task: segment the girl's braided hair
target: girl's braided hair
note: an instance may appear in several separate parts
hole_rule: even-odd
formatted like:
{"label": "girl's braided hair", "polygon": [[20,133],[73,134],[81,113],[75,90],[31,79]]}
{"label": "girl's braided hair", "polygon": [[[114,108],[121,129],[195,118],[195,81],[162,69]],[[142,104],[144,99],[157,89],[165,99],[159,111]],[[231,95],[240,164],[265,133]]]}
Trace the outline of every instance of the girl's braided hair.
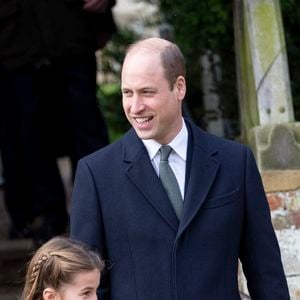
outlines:
{"label": "girl's braided hair", "polygon": [[99,270],[101,272],[104,267],[104,263],[96,253],[91,250],[85,245],[79,242],[62,237],[55,237],[40,247],[34,255],[29,263],[25,279],[25,284],[22,296],[22,300],[41,300],[42,299],[43,290],[47,287],[51,287],[58,290],[62,284],[68,284],[72,282],[74,275],[80,272],[85,271]]}

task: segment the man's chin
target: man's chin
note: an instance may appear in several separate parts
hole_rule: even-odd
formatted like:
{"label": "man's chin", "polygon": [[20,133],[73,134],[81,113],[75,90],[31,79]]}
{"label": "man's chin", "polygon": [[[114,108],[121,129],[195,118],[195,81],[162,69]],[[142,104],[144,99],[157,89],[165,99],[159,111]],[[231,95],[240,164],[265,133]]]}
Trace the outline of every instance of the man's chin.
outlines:
{"label": "man's chin", "polygon": [[135,128],[134,128],[136,133],[140,139],[146,140],[153,139],[153,134],[149,133],[149,132],[147,133]]}

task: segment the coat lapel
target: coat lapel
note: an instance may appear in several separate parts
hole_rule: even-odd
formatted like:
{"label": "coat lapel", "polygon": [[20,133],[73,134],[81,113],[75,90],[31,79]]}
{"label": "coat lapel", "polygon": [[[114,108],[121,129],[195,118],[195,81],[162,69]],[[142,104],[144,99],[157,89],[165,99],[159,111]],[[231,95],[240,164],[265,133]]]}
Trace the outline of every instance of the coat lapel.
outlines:
{"label": "coat lapel", "polygon": [[166,193],[151,163],[146,149],[133,130],[131,130],[124,139],[124,161],[128,166],[125,171],[133,183],[140,192],[151,205],[154,209],[169,226],[177,233],[179,224],[179,223],[171,204],[167,199]]}
{"label": "coat lapel", "polygon": [[191,222],[198,212],[206,198],[217,174],[219,166],[219,162],[212,156],[217,152],[211,149],[207,139],[208,139],[207,134],[193,125],[187,123],[189,132],[188,160],[187,163],[187,180],[184,204],[183,213],[178,232],[177,237],[181,235]]}

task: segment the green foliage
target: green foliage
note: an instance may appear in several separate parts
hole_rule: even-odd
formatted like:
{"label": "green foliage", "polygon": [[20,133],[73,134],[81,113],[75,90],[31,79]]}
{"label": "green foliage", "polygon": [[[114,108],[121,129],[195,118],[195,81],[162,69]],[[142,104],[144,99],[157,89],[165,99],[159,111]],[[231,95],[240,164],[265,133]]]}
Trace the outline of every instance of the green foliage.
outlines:
{"label": "green foliage", "polygon": [[110,140],[111,142],[117,139],[128,130],[130,126],[124,114],[122,106],[122,99],[119,76],[120,76],[121,65],[124,57],[127,46],[131,44],[137,37],[133,32],[127,29],[119,30],[119,31],[101,52],[99,58],[99,67],[104,77],[98,89],[97,94],[98,101],[105,118],[108,128]]}
{"label": "green foliage", "polygon": [[198,56],[204,49],[216,50],[222,46],[222,38],[227,30],[227,23],[230,19],[230,11],[226,1],[218,0],[203,1],[193,0],[186,1],[170,0],[160,0],[160,7],[165,17],[166,21],[174,26],[175,38],[185,53],[193,56],[197,53]]}
{"label": "green foliage", "polygon": [[126,29],[119,29],[117,33],[113,37],[112,39],[100,53],[100,68],[104,75],[105,75],[109,78],[104,81],[115,81],[113,82],[119,81],[121,66],[125,53],[127,47],[132,43],[139,38],[134,32],[130,30],[125,28]]}
{"label": "green foliage", "polygon": [[123,112],[122,105],[122,97],[120,89],[120,85],[117,83],[104,83],[98,88],[97,95],[101,109],[104,115],[108,127],[110,142],[114,141],[119,138],[122,134],[128,130],[130,126]]}
{"label": "green foliage", "polygon": [[236,86],[236,79],[233,30],[233,5],[232,1],[220,0],[210,0],[206,1],[192,0],[183,1],[173,0],[159,0],[160,8],[165,20],[174,27],[174,39],[183,51],[186,58],[188,72],[187,77],[189,85],[187,98],[191,112],[196,122],[200,125],[203,115],[201,83],[200,55],[208,49],[215,53],[219,54],[221,58],[222,80],[218,88],[218,91],[222,98],[222,109],[225,118],[234,120],[238,120],[238,104]]}

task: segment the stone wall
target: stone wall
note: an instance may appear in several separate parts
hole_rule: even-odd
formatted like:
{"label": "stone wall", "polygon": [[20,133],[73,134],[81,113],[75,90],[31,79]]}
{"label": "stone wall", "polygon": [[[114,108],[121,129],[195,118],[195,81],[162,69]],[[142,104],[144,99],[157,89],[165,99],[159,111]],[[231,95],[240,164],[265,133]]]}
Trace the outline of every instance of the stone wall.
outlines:
{"label": "stone wall", "polygon": [[281,249],[282,259],[290,291],[291,299],[294,300],[300,300],[300,189],[292,191],[268,193],[268,199],[271,211],[272,219],[279,243]]}
{"label": "stone wall", "polygon": [[[293,171],[286,170],[284,171],[275,171],[262,173],[262,177],[264,184],[271,212],[272,221],[279,243],[285,272],[287,279],[290,292],[291,300],[300,300],[300,171],[295,170]],[[240,288],[242,292],[248,294],[244,275],[240,271],[239,278]]]}

